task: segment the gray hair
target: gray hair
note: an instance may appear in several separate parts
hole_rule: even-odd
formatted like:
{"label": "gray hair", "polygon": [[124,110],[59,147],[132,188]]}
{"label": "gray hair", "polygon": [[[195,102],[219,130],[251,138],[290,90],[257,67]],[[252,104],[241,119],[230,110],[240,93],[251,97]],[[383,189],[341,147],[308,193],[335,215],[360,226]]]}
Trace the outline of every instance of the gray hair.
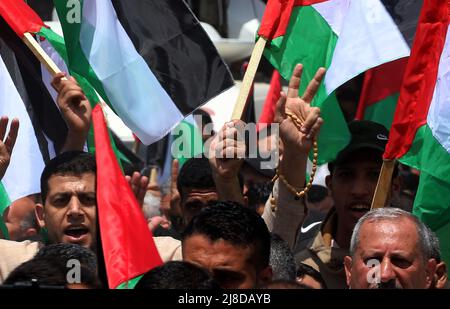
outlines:
{"label": "gray hair", "polygon": [[375,209],[368,212],[362,217],[359,220],[355,226],[351,239],[350,248],[350,254],[353,258],[360,241],[360,230],[365,221],[372,221],[393,220],[402,218],[406,218],[414,222],[419,239],[419,244],[422,251],[423,257],[425,260],[440,257],[439,241],[433,232],[422,222],[415,216],[408,212],[398,208],[393,208],[388,207]]}

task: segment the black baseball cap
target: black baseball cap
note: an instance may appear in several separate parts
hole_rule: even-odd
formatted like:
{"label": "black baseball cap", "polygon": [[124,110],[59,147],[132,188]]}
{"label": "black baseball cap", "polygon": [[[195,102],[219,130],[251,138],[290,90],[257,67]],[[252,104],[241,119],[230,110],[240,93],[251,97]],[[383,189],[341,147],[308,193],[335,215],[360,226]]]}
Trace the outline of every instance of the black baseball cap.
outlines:
{"label": "black baseball cap", "polygon": [[365,148],[372,149],[383,153],[385,149],[386,145],[388,141],[389,131],[382,125],[378,123],[366,120],[355,120],[349,123],[349,130],[351,134],[351,139],[349,144],[342,150],[338,154],[335,160],[331,163],[330,170],[332,169],[332,166],[338,164],[342,162],[351,154],[357,150]]}

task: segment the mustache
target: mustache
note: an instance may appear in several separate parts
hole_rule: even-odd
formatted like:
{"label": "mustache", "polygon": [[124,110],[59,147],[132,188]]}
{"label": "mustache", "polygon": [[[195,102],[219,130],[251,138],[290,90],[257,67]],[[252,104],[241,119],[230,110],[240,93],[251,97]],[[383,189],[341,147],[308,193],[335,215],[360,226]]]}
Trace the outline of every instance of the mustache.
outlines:
{"label": "mustache", "polygon": [[373,283],[368,287],[371,289],[403,289],[403,287],[395,280],[390,280],[386,282]]}

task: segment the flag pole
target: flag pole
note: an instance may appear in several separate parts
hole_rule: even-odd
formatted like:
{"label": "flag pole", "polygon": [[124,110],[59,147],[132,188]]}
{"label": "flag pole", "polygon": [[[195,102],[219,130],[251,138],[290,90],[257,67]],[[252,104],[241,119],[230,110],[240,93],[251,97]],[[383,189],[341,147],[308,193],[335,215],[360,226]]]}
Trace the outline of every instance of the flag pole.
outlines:
{"label": "flag pole", "polygon": [[61,71],[55,63],[46,53],[43,49],[29,32],[25,32],[23,37],[22,40],[39,60],[47,69],[53,77],[57,74],[61,72]]}
{"label": "flag pole", "polygon": [[259,64],[267,41],[264,37],[259,37],[259,38],[255,45],[246,71],[240,88],[239,95],[234,107],[231,119],[241,119],[243,112],[245,108],[248,96],[250,92],[253,81]]}
{"label": "flag pole", "polygon": [[380,173],[378,181],[372,202],[371,209],[379,208],[383,208],[386,202],[387,196],[391,188],[392,176],[395,164],[395,160],[383,160],[383,162]]}

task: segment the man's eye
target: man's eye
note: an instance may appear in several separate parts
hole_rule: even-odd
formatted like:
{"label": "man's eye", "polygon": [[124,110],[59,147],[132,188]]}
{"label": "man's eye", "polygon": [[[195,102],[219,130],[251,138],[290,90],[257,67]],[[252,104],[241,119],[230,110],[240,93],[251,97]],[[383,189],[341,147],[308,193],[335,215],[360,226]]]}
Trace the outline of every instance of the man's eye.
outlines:
{"label": "man's eye", "polygon": [[96,197],[94,196],[80,196],[80,202],[84,205],[89,206],[96,205]]}
{"label": "man's eye", "polygon": [[381,259],[379,257],[373,256],[372,257],[368,257],[364,259],[364,263],[366,266],[370,268],[374,267],[381,264]]}
{"label": "man's eye", "polygon": [[412,263],[408,260],[404,258],[399,257],[395,257],[391,259],[392,264],[400,268],[405,269],[412,265]]}
{"label": "man's eye", "polygon": [[58,197],[53,200],[53,205],[58,206],[63,206],[67,205],[68,202],[68,198],[64,197]]}

